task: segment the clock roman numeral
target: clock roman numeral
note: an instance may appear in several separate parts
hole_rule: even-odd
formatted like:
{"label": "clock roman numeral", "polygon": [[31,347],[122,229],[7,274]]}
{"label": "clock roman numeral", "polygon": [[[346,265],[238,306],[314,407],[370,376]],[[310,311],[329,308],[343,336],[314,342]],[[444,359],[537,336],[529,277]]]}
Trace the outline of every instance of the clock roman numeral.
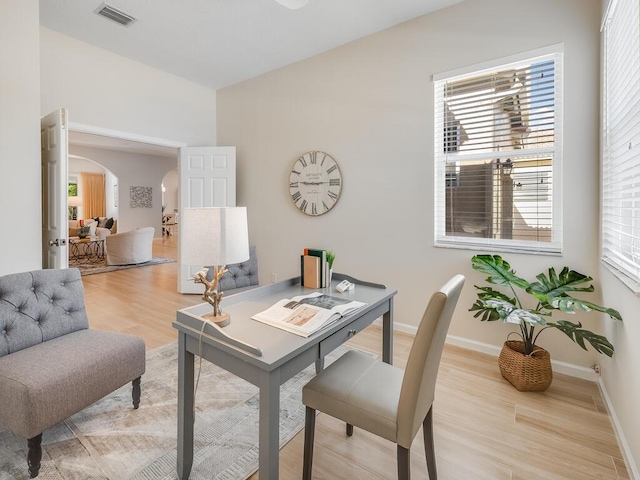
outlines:
{"label": "clock roman numeral", "polygon": [[312,215],[316,215],[318,214],[317,210],[316,203],[312,203],[312,211],[311,209]]}
{"label": "clock roman numeral", "polygon": [[314,152],[310,152],[310,163],[312,164],[316,164],[317,162],[317,152],[313,151]]}
{"label": "clock roman numeral", "polygon": [[290,188],[298,188],[298,186],[299,182],[290,182]]}
{"label": "clock roman numeral", "polygon": [[323,166],[325,161],[327,157],[327,156],[325,153],[321,163],[321,166]]}
{"label": "clock roman numeral", "polygon": [[301,163],[303,167],[307,167],[307,163],[304,158],[305,157],[300,157],[299,160],[300,164]]}
{"label": "clock roman numeral", "polygon": [[299,176],[301,173],[302,172],[299,172],[294,169],[292,170],[292,174],[295,174]]}
{"label": "clock roman numeral", "polygon": [[322,202],[324,209],[325,212],[329,210],[329,208],[323,200]]}
{"label": "clock roman numeral", "polygon": [[340,179],[338,178],[336,179],[329,179],[329,185],[332,186],[340,186]]}
{"label": "clock roman numeral", "polygon": [[301,193],[298,191],[291,195],[294,202],[295,204],[301,197]]}
{"label": "clock roman numeral", "polygon": [[328,169],[327,172],[329,174],[331,173],[337,169],[337,167],[338,166],[334,165]]}
{"label": "clock roman numeral", "polygon": [[338,195],[335,193],[331,191],[328,191],[327,195],[333,200],[336,201],[338,199]]}
{"label": "clock roman numeral", "polygon": [[303,200],[300,206],[300,209],[304,212],[306,213],[306,210],[308,203],[306,200]]}

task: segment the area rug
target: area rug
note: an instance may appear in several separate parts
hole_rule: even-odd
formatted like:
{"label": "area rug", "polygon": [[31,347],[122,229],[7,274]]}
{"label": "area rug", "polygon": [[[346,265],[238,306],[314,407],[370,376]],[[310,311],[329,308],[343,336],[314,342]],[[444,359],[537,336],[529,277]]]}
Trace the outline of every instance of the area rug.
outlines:
{"label": "area rug", "polygon": [[[148,351],[146,372],[142,378],[142,394],[140,408],[134,411],[131,402],[131,385],[124,387],[43,434],[43,456],[39,480],[176,480],[177,392],[177,342]],[[258,469],[258,448],[259,396],[257,387],[203,360],[200,381],[196,397],[195,454],[190,480],[214,479],[225,480],[246,479]],[[304,427],[304,407],[301,402],[301,388],[315,375],[315,366],[310,366],[281,386],[280,438],[281,448]],[[29,479],[26,459],[27,441],[0,428],[0,480]],[[327,365],[347,351],[342,345],[326,358]]]}
{"label": "area rug", "polygon": [[100,262],[96,263],[80,263],[72,259],[69,260],[69,267],[74,267],[80,270],[81,275],[90,275],[111,272],[119,270],[141,267],[166,263],[174,263],[176,260],[160,257],[154,257],[150,261],[138,264],[128,265],[118,265],[106,266],[106,259],[104,259]]}

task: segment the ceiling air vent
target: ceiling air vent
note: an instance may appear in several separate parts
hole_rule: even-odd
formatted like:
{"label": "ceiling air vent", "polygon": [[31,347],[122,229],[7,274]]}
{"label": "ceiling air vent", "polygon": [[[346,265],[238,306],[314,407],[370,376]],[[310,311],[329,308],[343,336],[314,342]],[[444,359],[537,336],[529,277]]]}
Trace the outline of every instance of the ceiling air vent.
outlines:
{"label": "ceiling air vent", "polygon": [[102,16],[118,23],[125,26],[128,26],[135,22],[137,19],[125,13],[110,6],[103,2],[94,12]]}

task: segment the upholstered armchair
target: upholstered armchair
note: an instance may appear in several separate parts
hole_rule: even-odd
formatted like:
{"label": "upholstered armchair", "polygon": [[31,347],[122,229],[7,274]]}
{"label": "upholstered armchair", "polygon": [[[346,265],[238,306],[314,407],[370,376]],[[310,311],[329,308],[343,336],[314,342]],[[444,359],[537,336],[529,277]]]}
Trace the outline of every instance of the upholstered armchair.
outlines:
{"label": "upholstered armchair", "polygon": [[110,235],[105,238],[107,258],[107,265],[123,265],[143,263],[152,260],[152,248],[155,229],[152,227],[145,227],[131,231]]}
{"label": "upholstered armchair", "polygon": [[140,378],[145,370],[145,345],[142,339],[133,335],[89,329],[82,280],[78,269],[43,270],[0,276],[0,425],[27,439],[28,451],[27,461],[31,479],[39,474],[42,454],[42,433],[129,382],[133,383],[133,407],[137,409],[140,402]]}

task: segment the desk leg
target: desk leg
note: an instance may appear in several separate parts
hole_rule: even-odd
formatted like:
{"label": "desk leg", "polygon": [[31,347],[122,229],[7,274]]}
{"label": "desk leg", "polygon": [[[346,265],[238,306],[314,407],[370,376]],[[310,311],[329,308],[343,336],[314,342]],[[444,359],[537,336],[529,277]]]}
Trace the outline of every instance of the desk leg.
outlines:
{"label": "desk leg", "polygon": [[323,357],[316,360],[315,363],[316,374],[319,374],[324,368],[324,362],[325,358]]}
{"label": "desk leg", "polygon": [[186,350],[186,334],[179,332],[179,339],[178,370],[178,399],[177,410],[178,414],[177,451],[177,472],[179,480],[188,480],[193,463],[194,441],[194,355]]}
{"label": "desk leg", "polygon": [[389,311],[383,315],[383,360],[385,363],[392,364],[393,362],[393,304],[394,300],[393,297],[389,299]]}
{"label": "desk leg", "polygon": [[271,372],[262,372],[260,379],[260,405],[259,428],[259,476],[261,480],[278,480],[279,474],[279,418],[280,374],[279,370],[275,370]]}

